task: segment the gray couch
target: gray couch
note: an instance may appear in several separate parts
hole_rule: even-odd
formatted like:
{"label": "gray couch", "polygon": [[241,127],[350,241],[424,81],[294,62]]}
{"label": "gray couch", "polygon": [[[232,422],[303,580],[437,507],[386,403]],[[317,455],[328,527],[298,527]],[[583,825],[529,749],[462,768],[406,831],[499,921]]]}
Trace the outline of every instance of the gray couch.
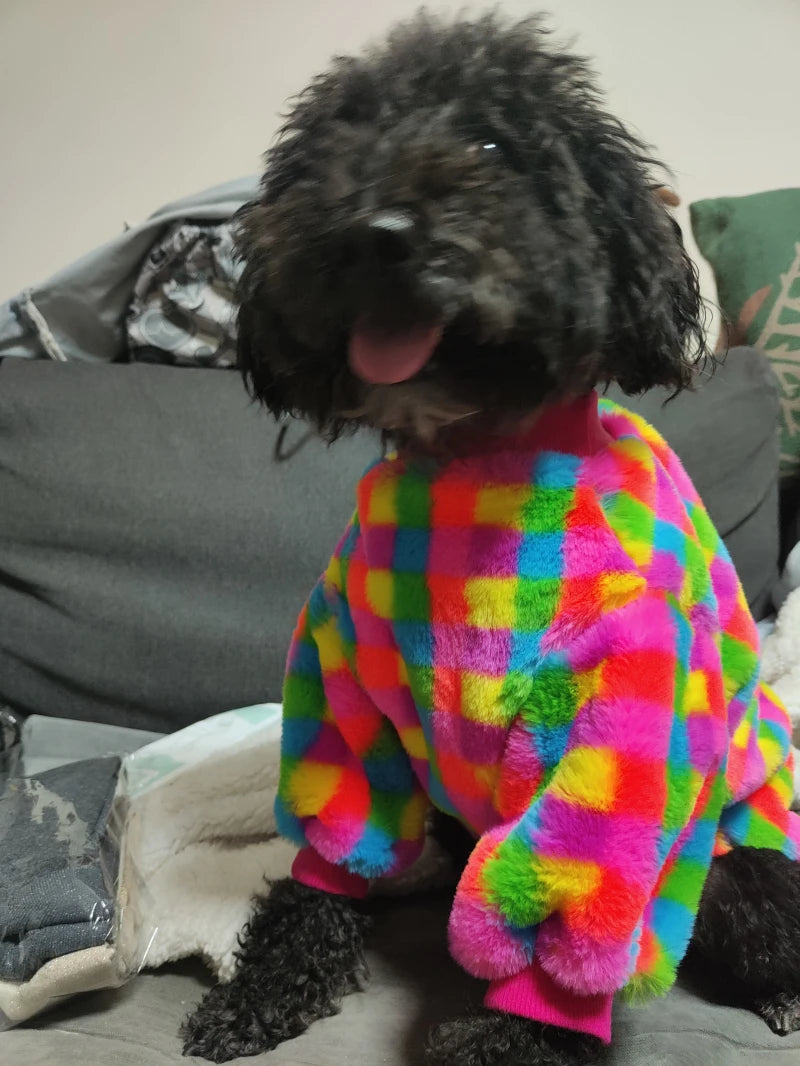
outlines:
{"label": "gray couch", "polygon": [[[235,373],[126,363],[120,325],[139,263],[160,230],[176,217],[223,219],[253,191],[247,180],[173,206],[30,293],[68,362],[48,361],[41,330],[19,304],[0,309],[0,601],[0,699],[23,711],[81,722],[80,750],[91,752],[93,722],[164,733],[228,708],[279,698],[283,654],[297,611],[351,511],[353,484],[378,445],[366,436],[330,449],[311,441],[285,464],[272,458],[277,429],[251,406]],[[664,407],[664,396],[651,395],[633,403],[664,431],[684,460],[734,556],[755,614],[766,613],[778,562],[776,391],[765,360],[751,350],[737,349],[710,383]],[[381,904],[375,918],[370,989],[347,1000],[342,1013],[274,1052],[251,1061],[278,1066],[333,1066],[342,1062],[404,1066],[419,1061],[425,1027],[481,998],[481,986],[460,972],[446,955],[446,897]],[[120,990],[89,994],[0,1037],[0,1062],[21,1066],[41,1063],[155,1066],[181,1061],[177,1025],[210,981],[200,962],[140,975]],[[735,1066],[761,1062],[787,1066],[800,1064],[800,1034],[781,1041],[749,1013],[708,1003],[686,988],[677,988],[664,1000],[642,1010],[619,1009],[612,1065]]]}

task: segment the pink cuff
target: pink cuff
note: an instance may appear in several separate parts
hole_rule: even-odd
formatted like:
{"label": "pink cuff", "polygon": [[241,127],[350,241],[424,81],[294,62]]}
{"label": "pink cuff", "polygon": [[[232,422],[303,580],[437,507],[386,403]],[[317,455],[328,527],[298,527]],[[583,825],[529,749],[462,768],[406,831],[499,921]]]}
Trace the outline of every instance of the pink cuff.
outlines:
{"label": "pink cuff", "polygon": [[520,1015],[542,1023],[582,1032],[598,1037],[606,1044],[611,1043],[611,1019],[613,994],[580,995],[559,985],[534,961],[529,968],[509,977],[491,982],[483,1004],[488,1008]]}
{"label": "pink cuff", "polygon": [[291,869],[291,875],[297,881],[307,886],[333,894],[343,895],[361,899],[366,896],[370,882],[360,875],[351,873],[344,868],[330,863],[310,847],[305,847],[298,852]]}

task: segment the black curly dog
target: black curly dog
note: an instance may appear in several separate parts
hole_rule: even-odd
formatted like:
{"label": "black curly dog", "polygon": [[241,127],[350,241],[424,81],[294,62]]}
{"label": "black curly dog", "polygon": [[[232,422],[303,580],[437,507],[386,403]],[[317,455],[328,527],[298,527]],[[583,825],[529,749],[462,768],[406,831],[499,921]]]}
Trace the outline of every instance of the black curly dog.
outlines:
{"label": "black curly dog", "polygon": [[[239,240],[245,268],[242,280],[239,347],[242,369],[255,396],[273,412],[303,415],[331,439],[347,428],[366,423],[407,444],[444,448],[464,417],[494,425],[547,401],[614,380],[629,394],[658,385],[686,388],[705,349],[696,272],[684,252],[679,232],[653,191],[650,160],[643,146],[604,110],[584,62],[549,45],[538,20],[507,26],[494,16],[446,25],[423,15],[394,32],[387,45],[360,58],[341,58],[297,98],[277,145],[268,154],[262,196],[240,218]],[[366,973],[362,948],[366,923],[357,903],[283,880],[261,901],[243,937],[234,981],[212,989],[184,1026],[185,1051],[219,1062],[273,1048],[339,1008],[343,995],[362,986]],[[686,966],[721,981],[726,998],[759,1012],[779,1034],[800,1028],[800,866],[774,852],[742,848],[712,862]],[[427,1047],[429,1062],[456,1066],[589,1066],[605,1054],[597,1039],[487,1009],[434,1030]],[[390,336],[435,321],[445,325],[434,359],[406,386],[364,385],[347,367],[347,336],[356,321]]]}

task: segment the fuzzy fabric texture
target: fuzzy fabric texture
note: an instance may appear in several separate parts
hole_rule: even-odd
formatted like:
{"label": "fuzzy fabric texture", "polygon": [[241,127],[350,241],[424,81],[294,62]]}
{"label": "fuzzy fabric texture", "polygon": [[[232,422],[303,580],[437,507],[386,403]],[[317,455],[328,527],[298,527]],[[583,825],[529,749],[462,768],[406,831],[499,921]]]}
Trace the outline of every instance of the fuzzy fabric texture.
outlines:
{"label": "fuzzy fabric texture", "polygon": [[668,991],[686,949],[711,857],[735,844],[774,848],[795,859],[800,841],[800,819],[788,813],[792,778],[789,719],[780,702],[759,682],[757,633],[727,552],[676,457],[654,430],[627,411],[592,396],[550,411],[525,436],[481,443],[474,454],[441,464],[393,457],[375,466],[360,483],[357,514],[301,617],[290,656],[285,692],[281,779],[275,817],[281,832],[352,874],[374,878],[408,868],[419,854],[429,803],[455,815],[480,838],[461,880],[451,916],[450,941],[454,957],[473,975],[501,981],[536,962],[563,987],[579,995],[625,993],[637,999]]}
{"label": "fuzzy fabric texture", "polygon": [[793,809],[800,810],[800,710],[800,586],[800,576],[796,572],[800,559],[800,546],[791,553],[783,578],[784,586],[790,588],[783,601],[773,628],[763,642],[761,662],[762,677],[774,690],[785,706],[791,718],[795,748],[794,793]]}

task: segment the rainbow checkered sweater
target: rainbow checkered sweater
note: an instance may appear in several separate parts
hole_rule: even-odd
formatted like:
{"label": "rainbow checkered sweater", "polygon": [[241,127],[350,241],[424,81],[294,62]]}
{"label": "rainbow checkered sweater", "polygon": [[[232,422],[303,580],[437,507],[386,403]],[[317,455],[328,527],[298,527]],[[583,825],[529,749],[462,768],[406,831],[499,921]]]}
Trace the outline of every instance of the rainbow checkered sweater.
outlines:
{"label": "rainbow checkered sweater", "polygon": [[622,991],[638,999],[667,991],[686,950],[711,857],[737,844],[774,848],[795,859],[800,847],[800,819],[787,811],[791,792],[790,730],[786,711],[759,679],[757,634],[730,558],[679,461],[658,434],[641,419],[594,395],[550,411],[527,434],[484,441],[475,452],[445,463],[391,457],[372,467],[359,483],[356,514],[301,615],[290,652],[285,688],[281,779],[276,811],[282,833],[351,874],[369,878],[398,873],[419,857],[430,804],[458,817],[478,839],[456,893],[449,926],[453,957],[475,976],[502,980],[535,962],[563,987],[584,995]]}

